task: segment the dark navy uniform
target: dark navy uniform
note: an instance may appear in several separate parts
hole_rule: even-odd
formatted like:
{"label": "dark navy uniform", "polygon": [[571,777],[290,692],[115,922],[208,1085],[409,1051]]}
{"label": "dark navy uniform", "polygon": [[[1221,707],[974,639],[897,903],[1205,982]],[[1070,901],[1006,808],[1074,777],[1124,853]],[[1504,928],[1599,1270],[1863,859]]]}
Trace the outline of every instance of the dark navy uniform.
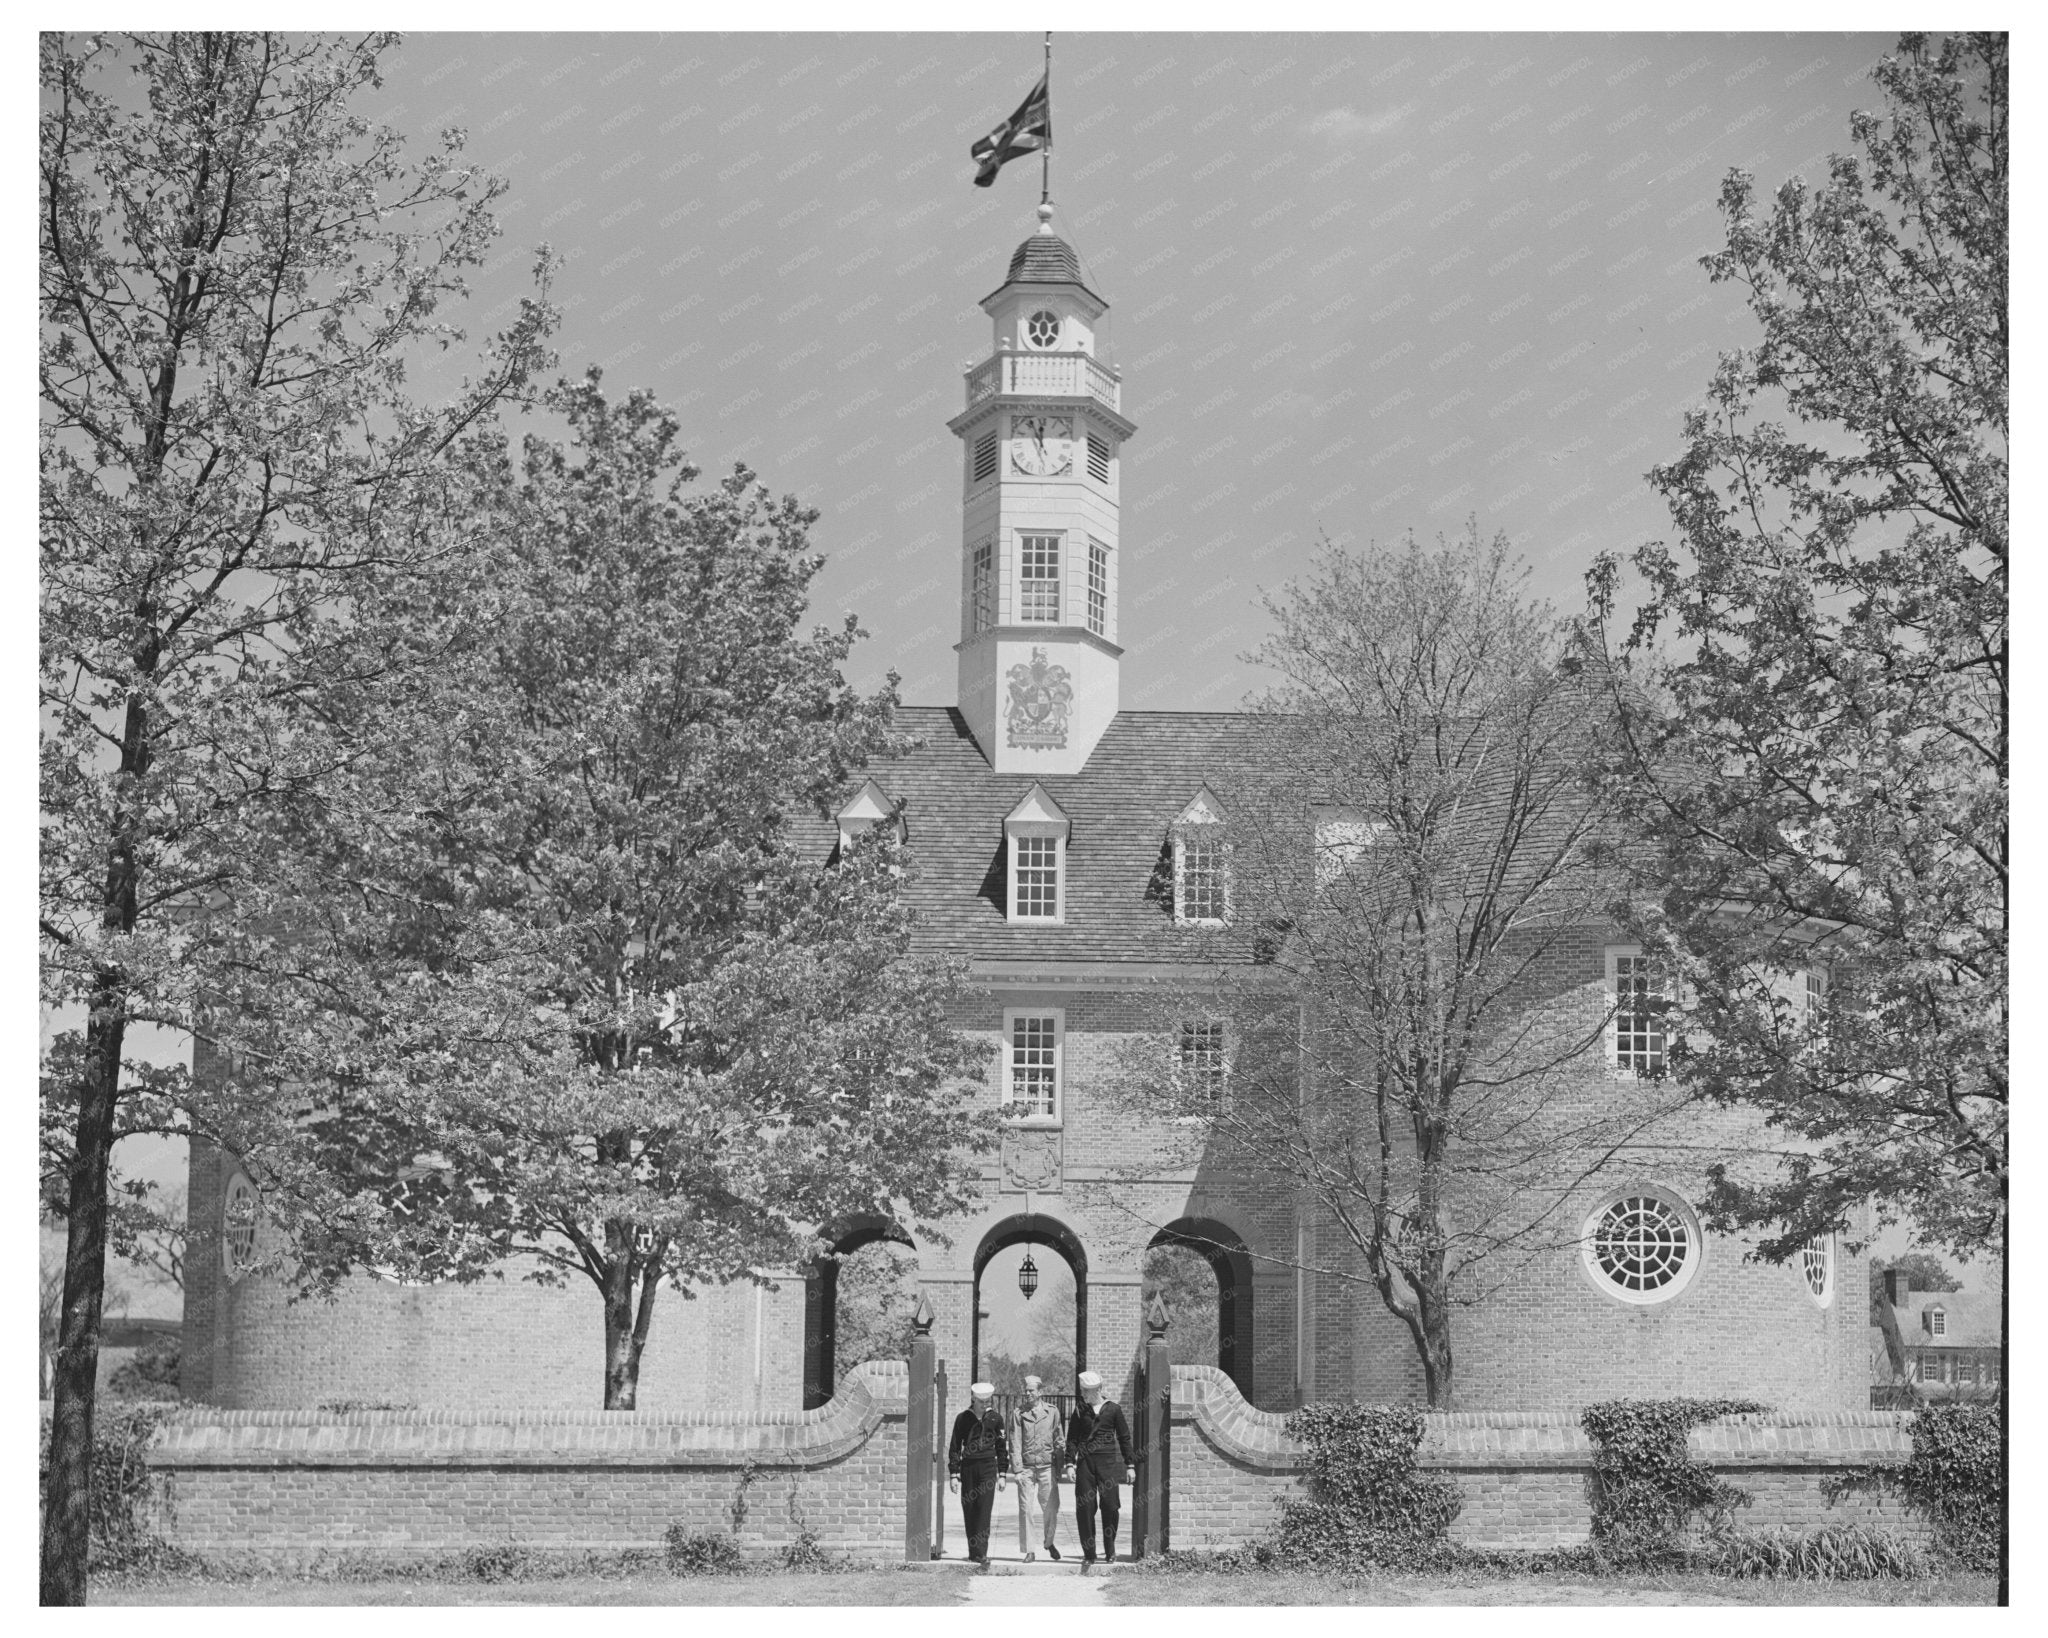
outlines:
{"label": "dark navy uniform", "polygon": [[1008,1441],[1000,1414],[992,1405],[985,1412],[965,1408],[955,1420],[949,1444],[947,1461],[949,1476],[959,1480],[962,1511],[972,1560],[987,1562],[993,1505],[999,1476],[1009,1470]]}
{"label": "dark navy uniform", "polygon": [[1079,1403],[1069,1419],[1066,1444],[1067,1459],[1073,1464],[1075,1501],[1084,1562],[1091,1563],[1096,1559],[1096,1516],[1100,1510],[1104,1555],[1113,1560],[1120,1514],[1119,1486],[1133,1463],[1133,1446],[1130,1431],[1121,1407],[1106,1398],[1098,1408]]}

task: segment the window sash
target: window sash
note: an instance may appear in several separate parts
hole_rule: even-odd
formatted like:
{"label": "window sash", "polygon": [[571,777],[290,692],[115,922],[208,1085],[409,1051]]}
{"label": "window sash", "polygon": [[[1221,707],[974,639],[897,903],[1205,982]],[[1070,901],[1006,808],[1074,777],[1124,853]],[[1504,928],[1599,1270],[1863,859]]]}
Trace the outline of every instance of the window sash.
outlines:
{"label": "window sash", "polygon": [[971,596],[973,631],[977,633],[991,628],[995,624],[993,557],[993,542],[983,542],[975,548],[972,560],[972,577]]}
{"label": "window sash", "polygon": [[1021,620],[1027,622],[1057,622],[1060,618],[1060,555],[1061,537],[1057,535],[1024,535],[1020,540]]}
{"label": "window sash", "polygon": [[1197,1102],[1213,1105],[1222,1104],[1228,1076],[1228,1063],[1225,1026],[1220,1020],[1182,1020],[1178,1048],[1179,1072],[1183,1088]]}
{"label": "window sash", "polygon": [[1014,888],[1012,903],[1012,918],[1027,920],[1058,920],[1060,912],[1060,839],[1056,837],[1021,835],[1012,838]]}
{"label": "window sash", "polygon": [[1615,1006],[1613,1024],[1614,1058],[1616,1068],[1644,1075],[1662,1075],[1665,1067],[1666,1039],[1663,1018],[1656,1005],[1666,999],[1663,981],[1650,958],[1639,954],[1617,954],[1611,957]]}
{"label": "window sash", "polygon": [[1018,1013],[1011,1018],[1009,1033],[1007,1102],[1013,1115],[1056,1118],[1059,1110],[1059,1091],[1061,1044],[1060,1018],[1056,1013]]}
{"label": "window sash", "polygon": [[1089,545],[1088,580],[1088,629],[1097,635],[1106,635],[1108,550],[1103,544],[1091,539]]}
{"label": "window sash", "polygon": [[1228,853],[1223,838],[1198,834],[1183,834],[1176,839],[1178,904],[1176,917],[1185,923],[1224,922],[1228,913]]}

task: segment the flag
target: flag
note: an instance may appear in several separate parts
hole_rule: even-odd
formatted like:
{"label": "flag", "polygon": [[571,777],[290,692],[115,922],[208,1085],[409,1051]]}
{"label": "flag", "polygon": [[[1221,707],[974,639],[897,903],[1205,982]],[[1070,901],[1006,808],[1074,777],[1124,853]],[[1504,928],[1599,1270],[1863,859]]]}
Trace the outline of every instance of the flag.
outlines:
{"label": "flag", "polygon": [[974,180],[976,186],[989,187],[1004,163],[1011,159],[1050,146],[1049,71],[1038,83],[1012,115],[971,146],[970,154],[980,165]]}

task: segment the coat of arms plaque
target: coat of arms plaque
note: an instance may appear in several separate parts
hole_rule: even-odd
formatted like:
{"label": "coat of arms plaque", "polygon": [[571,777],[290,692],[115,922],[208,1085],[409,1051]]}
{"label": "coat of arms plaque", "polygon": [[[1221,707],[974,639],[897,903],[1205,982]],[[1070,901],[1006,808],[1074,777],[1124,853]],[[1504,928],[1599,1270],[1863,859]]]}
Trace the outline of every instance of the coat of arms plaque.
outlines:
{"label": "coat of arms plaque", "polygon": [[1013,747],[1065,748],[1070,704],[1073,692],[1066,667],[1048,663],[1046,649],[1033,647],[1030,662],[1013,665],[1009,670],[1008,743]]}

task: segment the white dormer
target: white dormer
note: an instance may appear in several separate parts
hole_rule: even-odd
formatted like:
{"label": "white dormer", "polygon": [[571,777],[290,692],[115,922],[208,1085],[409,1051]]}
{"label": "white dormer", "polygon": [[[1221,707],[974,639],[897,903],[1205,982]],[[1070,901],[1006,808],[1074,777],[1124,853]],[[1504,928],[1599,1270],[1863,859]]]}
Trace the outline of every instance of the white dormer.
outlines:
{"label": "white dormer", "polygon": [[1008,919],[1013,923],[1055,925],[1065,922],[1066,892],[1063,867],[1071,822],[1042,786],[1036,783],[1005,819]]}
{"label": "white dormer", "polygon": [[841,849],[850,846],[856,837],[867,832],[879,824],[887,823],[900,834],[900,819],[896,805],[874,779],[868,778],[852,798],[836,812]]}
{"label": "white dormer", "polygon": [[1222,806],[1205,784],[1171,825],[1175,889],[1175,920],[1178,925],[1220,927],[1230,920],[1231,862]]}
{"label": "white dormer", "polygon": [[1314,874],[1317,887],[1327,887],[1349,872],[1376,843],[1387,827],[1358,808],[1331,807],[1320,810],[1316,815],[1314,850]]}

